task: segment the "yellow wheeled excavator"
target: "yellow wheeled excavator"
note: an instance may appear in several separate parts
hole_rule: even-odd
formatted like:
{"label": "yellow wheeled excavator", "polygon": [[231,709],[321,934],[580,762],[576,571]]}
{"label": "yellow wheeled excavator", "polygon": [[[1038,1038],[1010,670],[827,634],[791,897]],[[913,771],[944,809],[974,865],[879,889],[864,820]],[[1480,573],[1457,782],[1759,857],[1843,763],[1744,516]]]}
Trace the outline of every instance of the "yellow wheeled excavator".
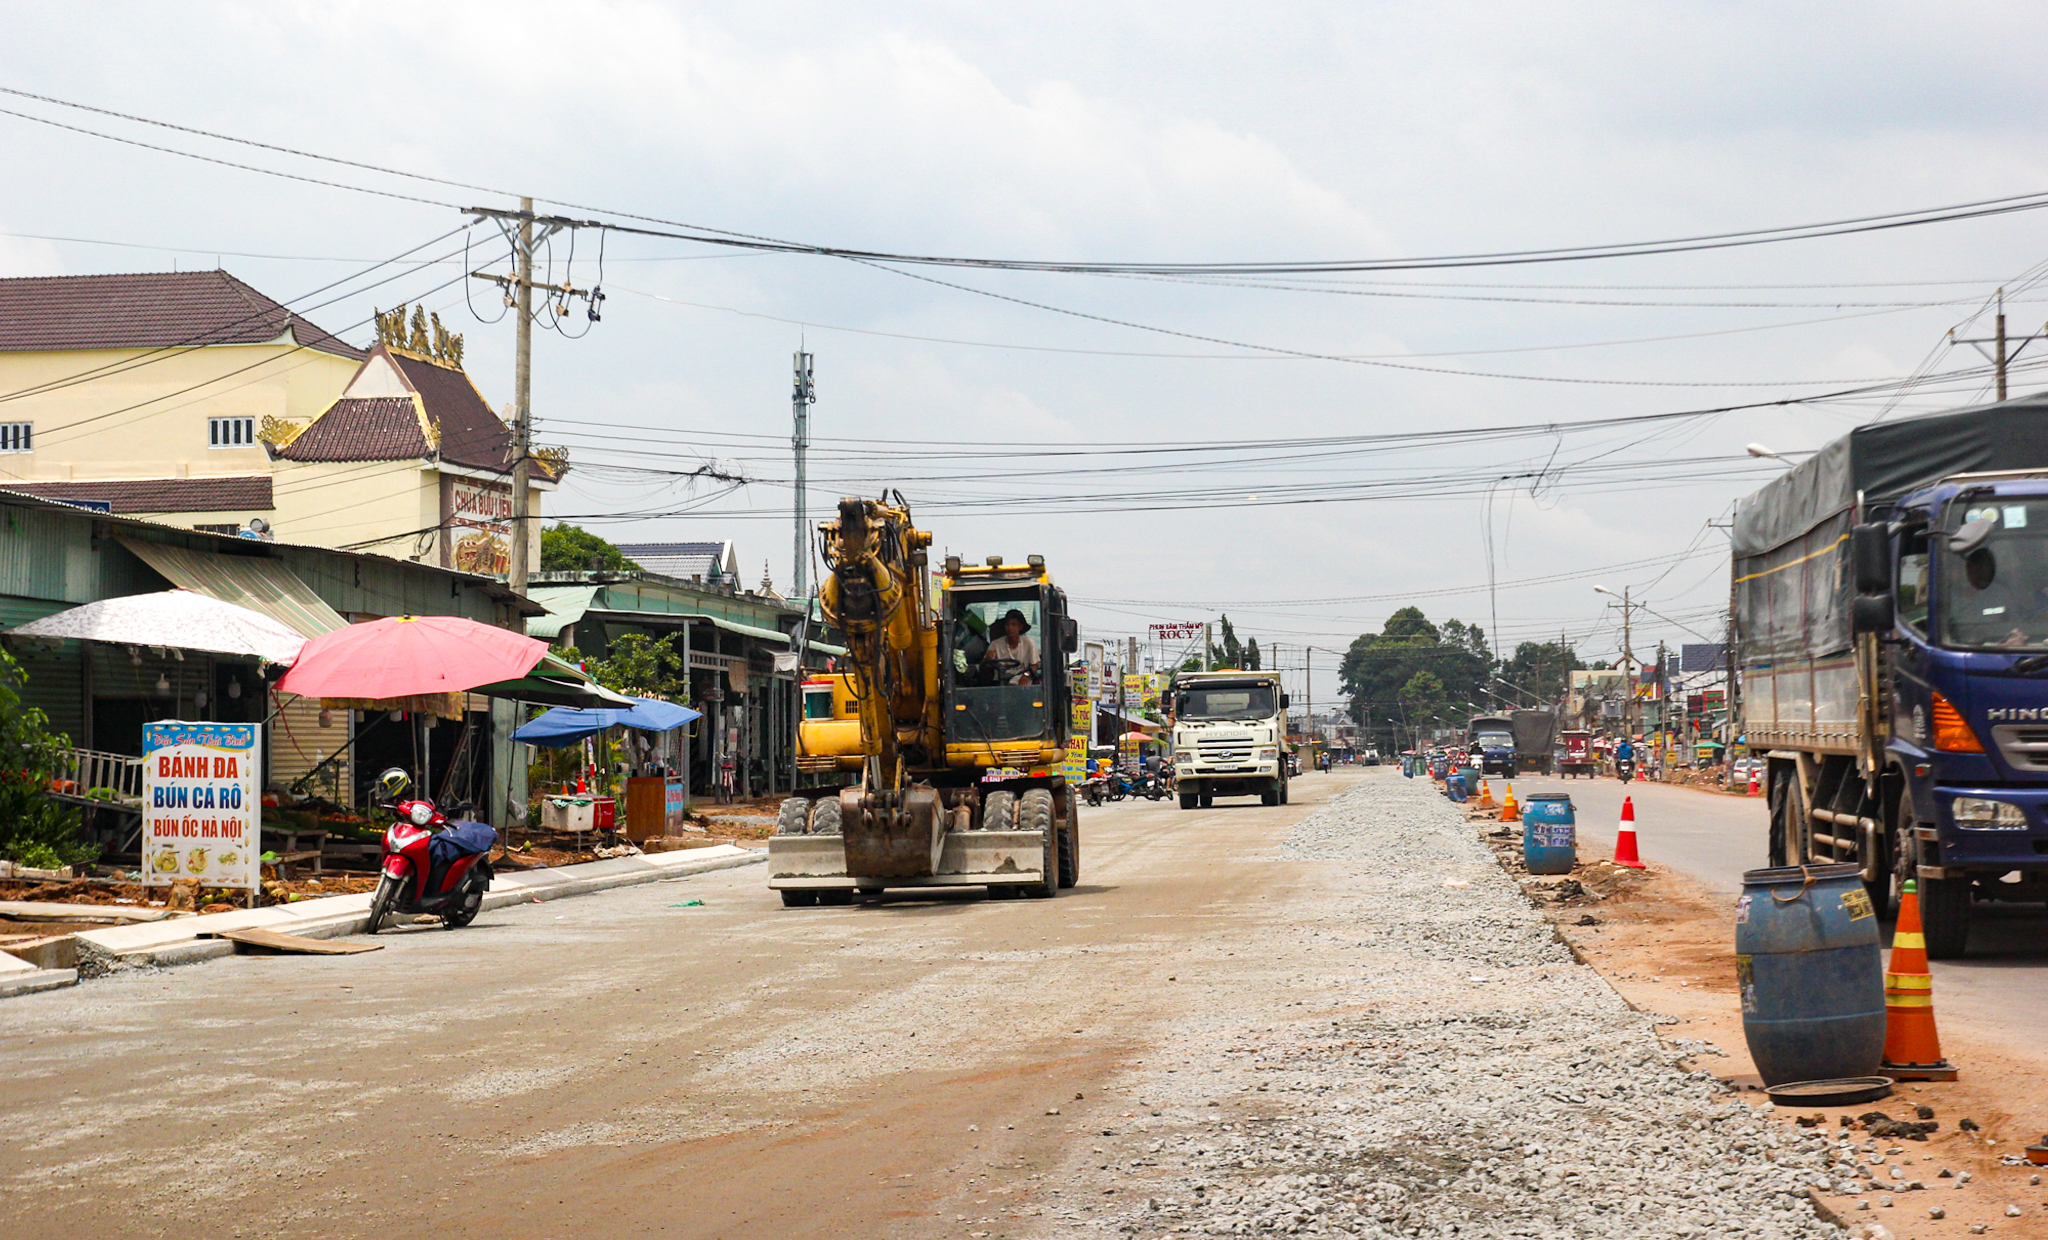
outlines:
{"label": "yellow wheeled excavator", "polygon": [[1071,695],[1066,664],[1077,647],[1077,628],[1040,555],[1009,565],[998,555],[972,567],[949,555],[935,580],[928,561],[932,535],[914,527],[907,502],[896,492],[883,499],[842,498],[836,519],[818,526],[826,568],[819,594],[821,617],[842,633],[847,653],[834,673],[805,682],[805,716],[798,728],[798,771],[822,781],[783,801],[769,851],[769,884],[789,907],[850,903],[857,895],[895,888],[986,887],[990,896],[1052,897],[1078,880],[1079,837],[1074,793],[1061,773],[1070,741]]}

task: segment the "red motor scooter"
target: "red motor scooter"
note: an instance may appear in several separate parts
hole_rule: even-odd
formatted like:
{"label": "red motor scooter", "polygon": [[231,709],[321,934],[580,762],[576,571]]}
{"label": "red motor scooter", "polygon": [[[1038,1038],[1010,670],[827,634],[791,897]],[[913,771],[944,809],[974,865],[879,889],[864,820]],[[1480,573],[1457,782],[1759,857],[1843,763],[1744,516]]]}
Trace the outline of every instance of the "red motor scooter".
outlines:
{"label": "red motor scooter", "polygon": [[[393,914],[437,914],[448,930],[468,926],[476,917],[493,877],[488,855],[498,842],[498,833],[486,823],[447,819],[430,800],[403,798],[411,780],[403,770],[393,768],[380,775],[378,785],[389,796],[395,820],[384,835],[382,875],[371,899],[366,933],[375,934]],[[456,805],[458,813],[468,811],[467,805]]]}

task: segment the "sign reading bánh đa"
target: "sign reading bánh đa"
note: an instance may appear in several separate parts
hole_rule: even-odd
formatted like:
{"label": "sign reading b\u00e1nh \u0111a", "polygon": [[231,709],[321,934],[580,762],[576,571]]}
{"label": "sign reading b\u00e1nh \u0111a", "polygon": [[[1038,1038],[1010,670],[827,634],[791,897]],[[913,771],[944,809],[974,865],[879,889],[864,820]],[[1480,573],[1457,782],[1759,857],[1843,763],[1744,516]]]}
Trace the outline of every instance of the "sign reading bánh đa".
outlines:
{"label": "sign reading b\u00e1nh \u0111a", "polygon": [[442,515],[445,531],[444,566],[467,572],[502,573],[509,571],[512,506],[511,486],[444,475],[444,498]]}
{"label": "sign reading b\u00e1nh \u0111a", "polygon": [[181,879],[196,879],[202,887],[255,888],[260,875],[260,724],[162,721],[144,725],[143,820],[142,857],[146,885],[168,884]]}

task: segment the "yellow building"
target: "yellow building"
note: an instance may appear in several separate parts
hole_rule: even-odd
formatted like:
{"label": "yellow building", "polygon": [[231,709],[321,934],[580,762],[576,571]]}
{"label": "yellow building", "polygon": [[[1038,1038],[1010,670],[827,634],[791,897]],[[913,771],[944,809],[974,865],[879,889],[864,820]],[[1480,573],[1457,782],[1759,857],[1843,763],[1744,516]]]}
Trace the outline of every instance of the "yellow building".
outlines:
{"label": "yellow building", "polygon": [[0,487],[177,524],[223,530],[273,515],[272,465],[259,436],[265,422],[305,420],[328,406],[366,356],[224,271],[0,279]]}
{"label": "yellow building", "polygon": [[[511,435],[459,366],[459,346],[437,361],[423,332],[409,349],[380,345],[367,352],[344,343],[225,271],[0,279],[0,487],[116,513],[220,533],[255,532],[286,542],[358,549],[469,571],[504,572],[509,558]],[[538,563],[540,493],[553,489],[560,465],[535,464],[529,490],[531,563]]]}

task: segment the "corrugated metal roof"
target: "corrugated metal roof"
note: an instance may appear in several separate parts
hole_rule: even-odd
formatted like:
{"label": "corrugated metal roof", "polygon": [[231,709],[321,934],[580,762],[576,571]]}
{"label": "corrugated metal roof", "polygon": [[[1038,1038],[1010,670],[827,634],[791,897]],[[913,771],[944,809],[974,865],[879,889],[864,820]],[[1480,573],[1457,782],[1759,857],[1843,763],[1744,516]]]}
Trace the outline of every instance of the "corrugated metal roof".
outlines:
{"label": "corrugated metal roof", "polygon": [[219,600],[261,612],[308,638],[347,627],[348,621],[284,565],[266,557],[221,555],[116,535],[121,544],[175,584]]}
{"label": "corrugated metal roof", "polygon": [[548,614],[526,620],[527,636],[551,642],[559,637],[563,629],[581,619],[602,587],[593,585],[572,585],[568,586],[529,586],[528,596],[548,609]]}

